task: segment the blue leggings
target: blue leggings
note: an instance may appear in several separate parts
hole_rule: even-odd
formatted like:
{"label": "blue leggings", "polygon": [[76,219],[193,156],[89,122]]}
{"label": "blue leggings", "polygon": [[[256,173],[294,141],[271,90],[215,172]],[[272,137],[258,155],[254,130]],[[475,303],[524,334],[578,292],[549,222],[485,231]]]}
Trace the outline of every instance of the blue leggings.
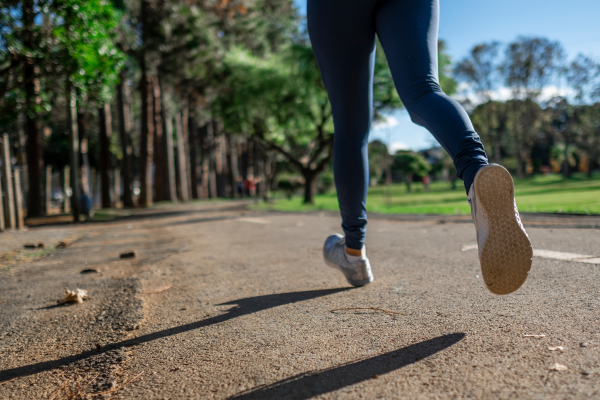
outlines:
{"label": "blue leggings", "polygon": [[373,101],[373,77],[375,54],[375,35],[379,38],[385,52],[398,94],[414,122],[428,129],[453,159],[459,178],[463,179],[468,190],[479,168],[488,163],[484,148],[467,114],[460,104],[442,92],[439,84],[437,52],[439,9],[438,0],[308,0],[308,28],[313,48],[331,104],[335,129],[333,165],[336,189],[346,238],[346,246],[352,249],[362,249],[365,240],[367,219],[366,202],[369,178],[368,163],[368,135],[372,121]]}

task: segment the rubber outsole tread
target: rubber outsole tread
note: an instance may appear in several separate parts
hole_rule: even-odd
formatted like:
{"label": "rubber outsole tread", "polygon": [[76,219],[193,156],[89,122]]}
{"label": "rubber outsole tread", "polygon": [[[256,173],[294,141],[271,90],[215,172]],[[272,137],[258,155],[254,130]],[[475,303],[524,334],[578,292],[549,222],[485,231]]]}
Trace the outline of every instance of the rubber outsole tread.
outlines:
{"label": "rubber outsole tread", "polygon": [[508,294],[517,290],[526,280],[532,264],[533,251],[528,237],[519,224],[514,207],[514,185],[509,172],[501,166],[495,165],[481,169],[476,176],[474,187],[476,197],[488,222],[487,233],[480,258],[483,279],[490,292],[497,294]]}

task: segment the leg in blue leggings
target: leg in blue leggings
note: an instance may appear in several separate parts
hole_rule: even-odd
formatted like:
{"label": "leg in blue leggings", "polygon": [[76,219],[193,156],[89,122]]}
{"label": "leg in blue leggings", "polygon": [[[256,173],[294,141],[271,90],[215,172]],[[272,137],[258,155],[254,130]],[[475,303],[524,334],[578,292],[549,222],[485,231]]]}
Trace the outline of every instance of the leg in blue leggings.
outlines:
{"label": "leg in blue leggings", "polygon": [[459,178],[463,179],[468,190],[479,168],[488,164],[483,146],[464,109],[454,100],[443,93],[438,82],[437,48],[439,7],[438,0],[308,0],[308,27],[312,44],[331,103],[335,130],[333,167],[336,187],[341,212],[347,248],[362,249],[366,233],[366,201],[368,185],[368,138],[372,117],[372,94],[376,34],[382,43],[398,93],[412,120],[430,131],[453,159]]}

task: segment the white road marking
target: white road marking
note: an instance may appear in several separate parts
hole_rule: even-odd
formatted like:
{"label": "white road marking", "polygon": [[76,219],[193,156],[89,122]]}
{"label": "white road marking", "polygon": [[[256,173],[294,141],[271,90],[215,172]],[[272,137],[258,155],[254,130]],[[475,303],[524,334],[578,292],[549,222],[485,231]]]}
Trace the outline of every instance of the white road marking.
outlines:
{"label": "white road marking", "polygon": [[473,243],[475,244],[465,244],[461,249],[462,252],[475,249],[478,249],[478,247],[477,243]]}
{"label": "white road marking", "polygon": [[[600,257],[596,255],[590,255],[566,252],[554,251],[550,250],[538,249],[533,249],[533,256],[543,258],[561,260],[581,263],[596,264],[600,264]],[[478,245],[475,243],[473,244],[466,244],[462,246],[461,251],[465,251],[478,249]]]}
{"label": "white road marking", "polygon": [[263,224],[269,224],[270,222],[269,220],[262,218],[255,218],[247,217],[245,218],[239,218],[237,219],[238,221],[254,223]]}

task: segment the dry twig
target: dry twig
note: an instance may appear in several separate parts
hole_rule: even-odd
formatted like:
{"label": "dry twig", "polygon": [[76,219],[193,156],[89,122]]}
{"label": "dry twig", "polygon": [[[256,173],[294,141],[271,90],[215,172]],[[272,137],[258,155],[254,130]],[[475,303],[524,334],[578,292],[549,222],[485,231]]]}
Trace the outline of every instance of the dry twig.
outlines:
{"label": "dry twig", "polygon": [[165,286],[165,287],[154,290],[154,291],[142,292],[139,294],[154,294],[162,292],[167,290],[171,288],[173,286],[171,285],[167,286]]}
{"label": "dry twig", "polygon": [[65,380],[65,381],[54,394],[49,400],[54,400],[66,385],[67,385],[68,381],[69,380]]}
{"label": "dry twig", "polygon": [[405,313],[378,308],[370,307],[353,307],[349,308],[343,308],[335,309],[331,310],[331,312],[347,310],[369,310],[380,311],[385,313],[394,314],[406,315]]}

